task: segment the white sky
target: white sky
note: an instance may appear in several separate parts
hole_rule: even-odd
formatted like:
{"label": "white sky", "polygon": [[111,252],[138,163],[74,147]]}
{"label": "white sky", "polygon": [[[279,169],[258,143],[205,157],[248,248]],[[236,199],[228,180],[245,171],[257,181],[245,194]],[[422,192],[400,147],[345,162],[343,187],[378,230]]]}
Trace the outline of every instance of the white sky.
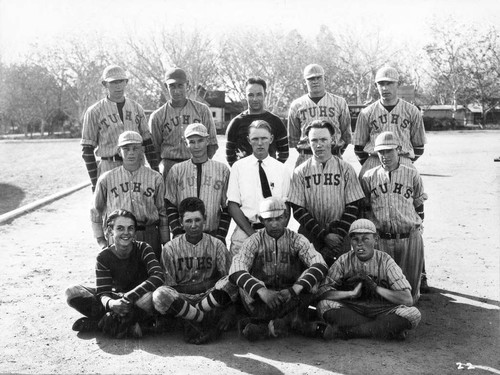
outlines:
{"label": "white sky", "polygon": [[383,36],[391,36],[395,42],[423,43],[427,35],[427,24],[434,19],[444,19],[450,15],[458,22],[475,24],[480,26],[497,25],[500,19],[500,0],[341,0],[216,0],[15,0],[0,0],[0,43],[1,59],[6,62],[20,60],[29,50],[32,43],[52,43],[74,33],[82,35],[98,33],[119,36],[131,31],[141,36],[147,35],[163,23],[168,28],[172,25],[182,25],[185,30],[196,28],[217,34],[222,33],[227,34],[238,28],[253,29],[256,33],[270,27],[286,30],[296,29],[305,36],[311,37],[318,33],[321,24],[327,25],[332,31],[350,29],[360,32],[379,28]]}

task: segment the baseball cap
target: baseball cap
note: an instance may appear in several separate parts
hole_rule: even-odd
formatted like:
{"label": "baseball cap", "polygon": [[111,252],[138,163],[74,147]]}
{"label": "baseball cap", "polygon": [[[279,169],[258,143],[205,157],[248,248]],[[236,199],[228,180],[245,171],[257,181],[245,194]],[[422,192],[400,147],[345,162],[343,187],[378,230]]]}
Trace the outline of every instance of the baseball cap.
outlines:
{"label": "baseball cap", "polygon": [[399,80],[399,75],[396,69],[392,67],[383,67],[377,71],[375,79],[375,82],[387,81],[390,82],[398,82]]}
{"label": "baseball cap", "polygon": [[102,75],[102,81],[109,82],[117,80],[123,80],[128,79],[128,78],[124,70],[124,69],[117,65],[111,65],[106,67]]}
{"label": "baseball cap", "polygon": [[350,235],[354,233],[370,233],[375,234],[377,233],[376,228],[373,222],[367,219],[358,219],[351,224],[348,235],[349,234]]}
{"label": "baseball cap", "polygon": [[311,64],[307,66],[306,66],[303,74],[305,79],[312,78],[310,77],[324,76],[324,71],[323,67],[317,64]]}
{"label": "baseball cap", "polygon": [[378,151],[382,150],[393,149],[399,147],[399,142],[397,137],[393,132],[387,131],[379,134],[375,140],[375,144],[374,151]]}
{"label": "baseball cap", "polygon": [[209,135],[207,129],[203,124],[199,123],[194,123],[187,126],[184,132],[184,137],[187,138],[193,135],[198,135],[204,137],[208,137]]}
{"label": "baseball cap", "polygon": [[183,69],[179,68],[173,68],[168,71],[167,72],[165,76],[165,83],[168,84],[176,82],[181,83],[187,82],[187,77],[186,73]]}
{"label": "baseball cap", "polygon": [[264,219],[277,217],[283,214],[287,207],[286,206],[285,202],[282,198],[278,197],[269,197],[264,199],[259,206],[259,216]]}
{"label": "baseball cap", "polygon": [[118,147],[121,147],[130,144],[142,144],[143,140],[140,134],[134,131],[126,131],[121,134],[120,135],[118,141]]}

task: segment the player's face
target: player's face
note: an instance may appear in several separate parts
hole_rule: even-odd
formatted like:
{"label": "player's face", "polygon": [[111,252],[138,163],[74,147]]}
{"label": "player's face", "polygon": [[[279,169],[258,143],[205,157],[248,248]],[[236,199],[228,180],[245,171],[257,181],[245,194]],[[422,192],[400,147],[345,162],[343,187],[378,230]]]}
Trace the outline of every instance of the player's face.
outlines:
{"label": "player's face", "polygon": [[205,219],[200,211],[188,212],[190,211],[184,213],[181,224],[186,233],[187,240],[198,240],[202,237],[205,221]]}
{"label": "player's face", "polygon": [[117,217],[111,230],[111,234],[113,237],[116,249],[119,255],[125,255],[120,252],[129,249],[135,237],[136,229],[133,220],[127,217],[120,216]]}
{"label": "player's face", "polygon": [[359,260],[363,261],[367,261],[373,257],[376,241],[375,235],[371,233],[355,233],[350,236],[351,244],[352,248]]}
{"label": "player's face", "polygon": [[249,133],[248,140],[253,150],[253,154],[257,159],[262,160],[266,158],[269,154],[269,147],[272,142],[273,138],[272,134],[266,129],[262,128],[254,129],[256,128],[251,128]]}
{"label": "player's face", "polygon": [[117,80],[109,82],[104,82],[104,86],[105,86],[107,91],[107,95],[111,101],[118,102],[124,101],[123,100],[125,95],[125,91],[128,81],[129,80],[124,79],[122,80]]}
{"label": "player's face", "polygon": [[283,235],[288,222],[288,218],[285,212],[283,214],[277,217],[271,218],[261,219],[261,221],[265,227],[266,232],[273,238],[279,238]]}
{"label": "player's face", "polygon": [[326,128],[312,128],[309,132],[308,138],[311,149],[315,158],[321,161],[325,161],[329,159],[332,155],[331,150],[333,139],[328,129]]}
{"label": "player's face", "polygon": [[207,150],[208,142],[208,137],[203,137],[199,135],[192,135],[186,139],[186,144],[191,154],[194,161],[197,162],[205,162],[208,158]]}
{"label": "player's face", "polygon": [[120,147],[120,153],[123,159],[123,163],[125,167],[134,167],[138,165],[142,162],[143,154],[143,146],[140,144],[130,144]]}
{"label": "player's face", "polygon": [[313,97],[317,97],[322,96],[325,94],[325,83],[324,76],[314,76],[316,77],[311,77],[305,80],[306,82],[307,87],[309,95]]}
{"label": "player's face", "polygon": [[174,82],[167,85],[166,85],[173,104],[174,106],[179,105],[183,105],[187,97],[187,87],[188,83],[186,82]]}
{"label": "player's face", "polygon": [[397,91],[398,87],[397,82],[383,81],[381,81],[376,83],[379,94],[381,98],[382,103],[385,105],[392,105],[396,104],[397,100]]}
{"label": "player's face", "polygon": [[264,110],[265,92],[263,86],[258,84],[251,84],[246,87],[246,97],[248,102],[248,106],[250,113],[262,113]]}
{"label": "player's face", "polygon": [[379,159],[384,169],[391,171],[397,168],[397,167],[399,163],[399,155],[397,149],[390,149],[386,150],[381,150],[377,152],[379,157]]}

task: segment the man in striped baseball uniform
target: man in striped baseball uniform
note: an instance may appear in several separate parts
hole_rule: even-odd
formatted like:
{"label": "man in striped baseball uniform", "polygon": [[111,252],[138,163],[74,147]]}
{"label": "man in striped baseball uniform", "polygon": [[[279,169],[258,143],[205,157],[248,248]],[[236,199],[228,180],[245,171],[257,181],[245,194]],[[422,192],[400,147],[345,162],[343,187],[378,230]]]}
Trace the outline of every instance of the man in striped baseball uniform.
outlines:
{"label": "man in striped baseball uniform", "polygon": [[329,267],[340,254],[349,248],[347,233],[350,225],[358,216],[359,204],[364,196],[355,172],[352,166],[339,158],[332,155],[331,148],[335,141],[335,128],[328,120],[315,120],[309,124],[304,133],[307,138],[313,153],[313,157],[296,167],[293,173],[289,201],[293,209],[295,218],[300,224],[299,232],[305,235],[322,255]]}
{"label": "man in striped baseball uniform", "polygon": [[206,224],[204,228],[205,232],[217,237],[225,244],[226,237],[231,218],[227,209],[226,199],[227,187],[230,171],[226,165],[208,158],[207,150],[209,134],[205,126],[200,123],[189,124],[184,133],[184,140],[191,155],[191,159],[174,165],[167,176],[165,201],[171,234],[175,237],[183,233],[179,219],[178,204],[187,197],[198,197],[206,204]]}
{"label": "man in striped baseball uniform", "polygon": [[141,241],[147,242],[153,249],[159,260],[162,244],[168,242],[170,236],[166,211],[164,204],[165,187],[162,177],[159,173],[143,165],[143,139],[136,131],[126,131],[119,136],[118,145],[123,161],[123,165],[105,173],[98,179],[94,195],[94,200],[91,212],[92,229],[100,247],[105,248],[109,242],[105,237],[103,229],[103,223],[109,213],[117,209],[125,209],[133,213],[137,219],[136,238]]}
{"label": "man in striped baseball uniform", "polygon": [[239,287],[241,300],[251,318],[240,320],[239,328],[244,337],[252,341],[267,337],[279,337],[287,334],[290,328],[306,335],[331,339],[332,328],[321,322],[309,322],[307,314],[308,308],[318,284],[322,281],[328,269],[322,257],[305,237],[286,228],[289,214],[284,199],[277,197],[268,197],[259,205],[259,218],[265,228],[249,237],[233,260],[229,273],[229,280]]}
{"label": "man in striped baseball uniform", "polygon": [[287,197],[290,184],[290,174],[284,164],[269,156],[269,146],[273,140],[272,130],[269,124],[263,120],[256,120],[250,124],[248,139],[253,151],[252,155],[242,159],[233,164],[229,180],[227,197],[229,213],[237,225],[231,237],[230,251],[232,256],[236,254],[245,239],[263,227],[258,218],[258,208],[261,201],[268,196]]}
{"label": "man in striped baseball uniform", "polygon": [[352,250],[340,257],[329,270],[327,275],[318,292],[321,300],[317,305],[317,312],[325,321],[333,325],[334,335],[339,338],[375,337],[390,339],[405,339],[407,330],[416,328],[420,321],[421,315],[418,309],[412,306],[411,287],[400,268],[388,254],[375,249],[377,234],[375,226],[372,222],[366,219],[359,219],[352,223],[349,232]]}
{"label": "man in striped baseball uniform", "polygon": [[400,164],[410,165],[423,154],[426,138],[422,115],[416,106],[401,99],[397,95],[399,76],[397,70],[391,67],[383,67],[377,71],[375,79],[380,99],[362,110],[357,119],[353,140],[356,155],[362,166],[360,173],[360,177],[368,170],[380,164],[378,156],[374,149],[374,143],[377,136],[384,131],[392,131],[397,135],[401,143],[400,154]]}
{"label": "man in striped baseball uniform", "polygon": [[266,83],[261,77],[251,77],[246,82],[246,96],[248,104],[248,110],[241,113],[230,122],[226,131],[226,157],[230,166],[238,160],[252,154],[252,148],[248,140],[248,128],[251,123],[256,120],[265,120],[271,127],[274,141],[270,144],[269,153],[271,157],[276,158],[283,163],[287,160],[289,155],[287,130],[281,119],[264,108],[264,104],[266,97]]}
{"label": "man in striped baseball uniform", "polygon": [[[89,107],[84,116],[81,142],[82,148],[82,155],[92,184],[92,188],[94,192],[98,177],[103,173],[122,164],[122,160],[116,147],[119,135],[125,131],[135,131],[141,134],[146,152],[146,156],[151,168],[158,171],[158,159],[152,141],[150,132],[147,126],[145,114],[141,105],[130,99],[125,97],[125,90],[128,83],[128,78],[124,70],[116,65],[110,65],[104,71],[102,77],[102,85],[106,88],[107,97]],[[96,155],[101,158],[97,165]]]}
{"label": "man in striped baseball uniform", "polygon": [[203,232],[205,221],[205,207],[203,202],[195,197],[190,197],[183,200],[179,206],[179,211],[182,225],[185,233],[175,238],[163,247],[161,262],[165,270],[165,285],[157,289],[153,294],[153,301],[155,308],[158,312],[183,319],[193,323],[187,323],[190,327],[197,323],[204,323],[200,329],[201,333],[186,337],[187,341],[191,343],[199,344],[215,338],[218,332],[215,328],[225,330],[225,323],[222,318],[215,322],[211,320],[215,317],[206,314],[214,309],[226,307],[237,298],[237,289],[223,276],[227,276],[230,263],[230,257],[227,249],[221,241]]}
{"label": "man in striped baseball uniform", "polygon": [[374,151],[378,153],[381,162],[380,166],[368,170],[360,179],[361,185],[366,196],[366,205],[368,209],[366,216],[374,222],[379,234],[379,249],[391,255],[396,262],[401,268],[412,288],[412,295],[415,303],[421,294],[419,290],[424,257],[424,248],[422,236],[420,229],[424,215],[424,202],[427,198],[419,172],[414,167],[401,163],[400,144],[394,132],[382,132],[376,137]]}
{"label": "man in striped baseball uniform", "polygon": [[290,107],[288,117],[288,130],[289,144],[290,148],[295,147],[300,154],[296,162],[296,167],[312,156],[312,152],[307,137],[305,130],[310,123],[315,120],[327,120],[335,127],[335,132],[332,144],[332,154],[340,157],[347,147],[351,142],[351,122],[349,109],[345,99],[327,92],[325,89],[324,69],[319,64],[310,64],[304,68],[304,77],[308,92],[307,94],[293,101]]}
{"label": "man in striped baseball uniform", "polygon": [[161,160],[160,165],[160,170],[165,180],[171,167],[177,163],[190,159],[190,154],[185,142],[181,142],[186,127],[190,124],[195,123],[202,123],[207,127],[209,135],[208,140],[208,156],[211,160],[218,148],[216,131],[214,121],[208,106],[200,102],[187,98],[187,91],[189,87],[189,83],[185,70],[178,68],[172,68],[166,73],[165,84],[170,96],[170,100],[161,107],[152,113],[149,119],[149,128],[151,132],[156,151],[160,153]]}

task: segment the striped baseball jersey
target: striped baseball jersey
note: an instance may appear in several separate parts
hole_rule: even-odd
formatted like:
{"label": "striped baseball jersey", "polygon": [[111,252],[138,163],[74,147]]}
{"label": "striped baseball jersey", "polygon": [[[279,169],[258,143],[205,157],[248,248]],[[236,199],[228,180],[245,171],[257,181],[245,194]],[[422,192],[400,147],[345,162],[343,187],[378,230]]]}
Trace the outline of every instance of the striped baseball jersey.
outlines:
{"label": "striped baseball jersey", "polygon": [[84,116],[83,123],[82,138],[80,143],[82,146],[87,145],[95,147],[95,154],[100,157],[111,157],[118,153],[117,146],[119,135],[125,131],[134,131],[140,133],[143,139],[151,139],[151,134],[148,128],[144,111],[141,105],[130,99],[126,98],[123,110],[123,122],[120,118],[116,103],[105,97],[87,109]]}
{"label": "striped baseball jersey", "polygon": [[401,269],[392,258],[388,254],[378,250],[375,250],[372,258],[366,261],[360,261],[353,250],[352,250],[340,256],[334,264],[330,268],[326,277],[322,283],[318,294],[322,294],[330,290],[339,290],[342,286],[343,282],[350,278],[355,276],[360,273],[365,273],[369,276],[380,286],[387,289],[398,291],[407,289],[411,291],[411,287]]}
{"label": "striped baseball jersey", "polygon": [[346,205],[365,197],[356,175],[354,168],[346,162],[336,157],[332,157],[324,163],[319,162],[313,157],[296,167],[293,173],[289,197],[289,202],[305,208],[309,212],[322,228],[327,228],[330,222],[340,220],[345,210]]}
{"label": "striped baseball jersey", "polygon": [[164,274],[155,256],[152,248],[146,242],[132,241],[132,249],[128,257],[124,259],[117,257],[113,251],[115,245],[113,244],[106,248],[98,254],[96,262],[96,291],[98,296],[111,296],[111,291],[123,292],[125,297],[134,302],[148,292],[152,292],[164,283]]}
{"label": "striped baseball jersey", "polygon": [[280,118],[269,111],[259,114],[250,114],[248,110],[241,113],[236,117],[231,120],[226,131],[226,158],[230,166],[236,161],[253,153],[253,149],[248,140],[248,130],[249,126],[253,121],[262,120],[266,121],[271,127],[273,137],[273,141],[269,147],[269,155],[284,163],[288,158],[289,154],[287,129]]}
{"label": "striped baseball jersey", "polygon": [[[205,285],[212,287],[215,282],[228,273],[230,259],[228,250],[221,241],[209,235],[204,233],[201,240],[197,244],[193,244],[187,241],[185,233],[181,235],[164,245],[162,252],[161,261],[165,271],[165,285],[173,287],[180,285],[186,286],[187,288],[192,287],[192,295],[208,289]],[[190,292],[184,288],[183,292]]]}
{"label": "striped baseball jersey", "polygon": [[[229,179],[227,196],[228,200],[237,203],[240,207],[244,215],[253,223],[259,222],[258,217],[258,209],[260,202],[264,199],[261,186],[258,160],[253,154],[236,162],[232,167]],[[262,166],[266,174],[272,195],[277,197],[286,198],[288,195],[290,184],[290,175],[286,165],[269,156],[262,161]]]}
{"label": "striped baseball jersey", "polygon": [[149,127],[156,150],[159,152],[162,159],[177,159],[186,160],[190,159],[191,155],[183,139],[185,129],[189,124],[196,123],[202,123],[208,129],[208,145],[217,145],[217,139],[216,130],[213,117],[207,105],[187,98],[185,106],[181,108],[174,107],[168,102],[152,113],[149,119]]}
{"label": "striped baseball jersey", "polygon": [[388,173],[381,165],[366,172],[361,178],[361,185],[370,205],[372,217],[368,217],[372,220],[379,231],[385,233],[407,233],[422,223],[422,220],[414,208],[421,206],[428,197],[424,192],[423,181],[418,171],[413,167],[400,164],[398,168]]}
{"label": "striped baseball jersey", "polygon": [[362,110],[357,119],[353,140],[354,146],[364,146],[364,152],[370,154],[374,153],[374,145],[376,137],[383,131],[391,131],[397,135],[401,145],[401,154],[406,155],[411,158],[415,158],[414,146],[423,146],[426,142],[426,138],[422,115],[416,106],[400,98],[395,106],[389,113],[379,100],[378,100]]}
{"label": "striped baseball jersey", "polygon": [[307,137],[305,133],[306,127],[314,120],[328,120],[335,126],[334,144],[340,148],[346,146],[351,143],[351,121],[349,109],[346,101],[342,98],[327,92],[325,94],[317,104],[307,94],[293,101],[290,107],[288,117],[288,141],[291,148],[295,147],[298,149],[310,149]]}
{"label": "striped baseball jersey", "polygon": [[[131,172],[121,166],[103,174],[98,180],[94,194],[94,202],[91,211],[91,219],[93,223],[102,224],[104,219],[108,214],[117,209],[124,209],[132,212],[135,216],[139,225],[150,225],[157,224],[162,232],[162,227],[168,229],[168,223],[164,201],[165,190],[163,179],[161,174],[147,167],[143,166],[139,167],[136,171]],[[103,232],[97,233],[99,225],[93,225],[95,238],[103,236]]]}
{"label": "striped baseball jersey", "polygon": [[201,165],[201,181],[198,195],[197,166],[190,160],[174,165],[167,175],[165,199],[168,199],[173,205],[178,206],[183,199],[190,197],[196,197],[200,199],[204,202],[206,209],[206,221],[204,229],[207,232],[218,230],[221,211],[221,207],[226,207],[226,200],[227,186],[230,172],[228,167],[224,164],[210,159]]}
{"label": "striped baseball jersey", "polygon": [[302,235],[285,228],[284,234],[278,239],[269,236],[265,229],[255,233],[246,240],[240,250],[233,259],[229,273],[231,281],[242,288],[253,298],[258,290],[265,286],[270,289],[281,290],[290,287],[295,284],[302,285],[306,293],[321,282],[327,271],[327,266],[321,255],[315,250],[313,245]]}

